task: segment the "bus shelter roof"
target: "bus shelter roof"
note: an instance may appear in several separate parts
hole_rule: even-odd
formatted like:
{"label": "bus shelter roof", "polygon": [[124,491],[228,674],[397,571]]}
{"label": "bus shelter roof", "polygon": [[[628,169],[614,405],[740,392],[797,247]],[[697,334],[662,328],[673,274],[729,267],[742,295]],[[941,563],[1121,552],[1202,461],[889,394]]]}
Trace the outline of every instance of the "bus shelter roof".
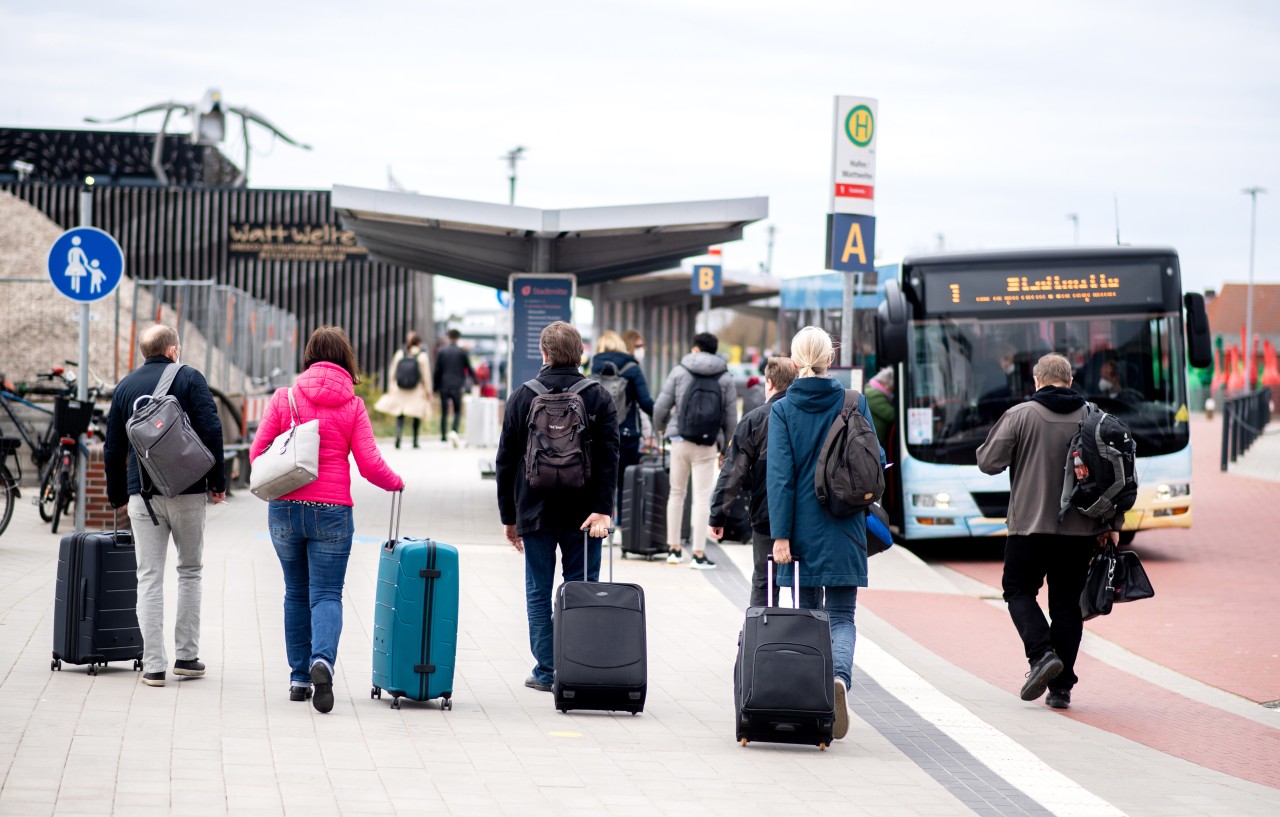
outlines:
{"label": "bus shelter roof", "polygon": [[768,216],[768,201],[766,197],[551,210],[334,185],[331,202],[342,223],[374,257],[407,267],[505,290],[512,272],[575,273],[580,287],[678,267],[685,258],[706,254],[709,247],[741,238],[744,227]]}

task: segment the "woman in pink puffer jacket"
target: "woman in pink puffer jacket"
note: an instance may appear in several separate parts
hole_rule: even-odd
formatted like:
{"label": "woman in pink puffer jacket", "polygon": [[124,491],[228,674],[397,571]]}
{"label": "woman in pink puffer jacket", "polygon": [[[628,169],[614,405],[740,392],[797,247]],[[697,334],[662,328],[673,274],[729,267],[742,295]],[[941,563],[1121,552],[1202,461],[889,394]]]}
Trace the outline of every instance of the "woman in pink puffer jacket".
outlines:
{"label": "woman in pink puffer jacket", "polygon": [[[329,712],[333,706],[332,679],[342,624],[342,590],[354,532],[350,479],[349,456],[353,454],[361,476],[387,491],[403,490],[403,480],[388,467],[377,448],[364,402],[353,393],[357,377],[354,351],[344,329],[324,325],[313,332],[304,353],[304,370],[293,388],[300,423],[319,419],[320,441],[319,476],[314,482],[269,503],[269,525],[271,537],[285,576],[284,610],[287,656],[291,668],[290,699],[298,702],[311,698],[316,711]],[[255,436],[249,458],[253,462],[291,422],[287,388],[275,391]]]}

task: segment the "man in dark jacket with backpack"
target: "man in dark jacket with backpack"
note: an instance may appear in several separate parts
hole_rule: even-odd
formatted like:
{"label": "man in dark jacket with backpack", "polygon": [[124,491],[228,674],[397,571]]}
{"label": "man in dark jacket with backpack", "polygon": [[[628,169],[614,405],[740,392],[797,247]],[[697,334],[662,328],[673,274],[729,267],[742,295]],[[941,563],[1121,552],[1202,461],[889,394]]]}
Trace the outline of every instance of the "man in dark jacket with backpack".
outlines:
{"label": "man in dark jacket with backpack", "polygon": [[[462,409],[462,397],[468,380],[476,380],[467,352],[457,344],[462,334],[456,329],[451,329],[447,332],[448,344],[438,350],[433,375],[434,386],[441,399],[441,441],[451,440],[456,448],[458,444],[458,432]],[[451,405],[453,410],[452,428],[449,428],[449,414]]]}
{"label": "man in dark jacket with backpack", "polygon": [[711,493],[714,485],[718,451],[732,436],[737,420],[737,389],[724,361],[716,355],[719,340],[711,333],[700,333],[693,338],[692,350],[670,374],[655,404],[653,417],[655,428],[663,428],[670,443],[670,488],[666,515],[669,564],[680,564],[682,560],[681,538],[684,506],[691,477],[693,486],[691,547],[693,554],[690,566],[696,569],[714,569],[716,564],[704,554],[705,531],[701,521],[709,518]]}
{"label": "man in dark jacket with backpack", "polygon": [[764,371],[766,398],[765,404],[747,412],[739,423],[726,451],[725,458],[712,498],[710,524],[712,538],[720,540],[732,515],[732,508],[744,490],[749,497],[749,513],[751,521],[754,564],[749,607],[776,606],[779,598],[779,586],[767,587],[767,560],[772,551],[773,541],[770,531],[767,492],[767,449],[769,420],[772,404],[783,398],[797,374],[791,358],[774,355],[767,363]]}
{"label": "man in dark jacket with backpack", "polygon": [[[1073,670],[1083,632],[1080,602],[1091,554],[1105,541],[1117,542],[1124,514],[1108,520],[1090,519],[1071,506],[1060,515],[1064,468],[1069,447],[1085,415],[1085,399],[1072,389],[1072,364],[1060,354],[1043,355],[1033,370],[1036,391],[1029,400],[1011,407],[999,419],[977,452],[977,464],[984,473],[995,474],[1010,469],[1010,490],[1003,578],[1004,599],[1024,645],[1030,668],[1020,694],[1023,700],[1034,701],[1048,689],[1047,705],[1061,710],[1069,707],[1071,690],[1078,679]],[[1051,625],[1036,600],[1041,583],[1047,583]]]}
{"label": "man in dark jacket with backpack", "polygon": [[203,677],[206,667],[199,660],[202,555],[206,505],[205,494],[214,505],[226,499],[226,478],[223,460],[222,428],[217,408],[203,375],[191,366],[181,367],[167,392],[178,400],[192,427],[215,460],[207,474],[177,496],[169,497],[152,492],[149,480],[144,481],[136,457],[132,455],[126,426],[140,397],[153,395],[166,368],[180,359],[179,335],[171,326],[155,325],[144,331],[138,343],[146,362],[121,380],[114,391],[108,417],[104,453],[108,498],[113,508],[127,507],[134,533],[138,580],[137,614],[143,639],[143,684],[164,687],[167,668],[164,633],[163,572],[170,534],[177,552],[178,590],[175,632],[176,659],[172,670],[176,676]]}
{"label": "man in dark jacket with backpack", "polygon": [[[559,547],[564,581],[598,581],[602,538],[608,534],[612,519],[618,458],[619,434],[612,397],[597,382],[584,378],[578,369],[583,352],[582,338],[573,326],[558,321],[542,329],[540,343],[544,364],[536,379],[516,388],[508,402],[496,460],[497,495],[506,538],[525,557],[527,614],[531,649],[537,662],[525,686],[550,692],[553,679],[554,649],[551,615],[556,552]],[[584,565],[583,531],[591,536]]]}

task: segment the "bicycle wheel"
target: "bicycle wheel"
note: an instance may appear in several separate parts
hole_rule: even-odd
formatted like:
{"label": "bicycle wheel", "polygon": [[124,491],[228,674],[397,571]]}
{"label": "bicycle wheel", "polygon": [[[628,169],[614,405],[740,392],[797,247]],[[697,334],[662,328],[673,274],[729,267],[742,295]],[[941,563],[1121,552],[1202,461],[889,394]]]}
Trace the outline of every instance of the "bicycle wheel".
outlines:
{"label": "bicycle wheel", "polygon": [[69,482],[65,469],[60,469],[60,476],[53,508],[54,512],[51,522],[51,529],[53,533],[57,533],[61,517],[65,514],[73,494],[73,490]]}
{"label": "bicycle wheel", "polygon": [[50,522],[53,518],[53,511],[57,493],[58,462],[51,464],[43,476],[36,500],[41,519],[46,522]]}
{"label": "bicycle wheel", "polygon": [[15,496],[18,487],[16,481],[4,465],[0,463],[0,492],[4,493],[0,501],[0,533],[3,533],[10,521],[16,501]]}

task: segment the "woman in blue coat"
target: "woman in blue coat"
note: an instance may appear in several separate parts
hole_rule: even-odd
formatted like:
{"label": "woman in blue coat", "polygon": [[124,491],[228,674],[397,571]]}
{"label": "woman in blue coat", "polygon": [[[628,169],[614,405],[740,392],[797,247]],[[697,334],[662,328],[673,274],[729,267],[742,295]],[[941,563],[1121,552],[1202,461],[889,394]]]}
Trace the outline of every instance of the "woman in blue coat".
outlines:
{"label": "woman in blue coat", "polygon": [[[843,407],[845,391],[841,384],[826,376],[834,354],[831,339],[823,329],[811,326],[802,329],[792,341],[791,356],[798,375],[784,398],[775,403],[771,411],[768,442],[767,489],[775,561],[779,566],[778,584],[792,585],[792,560],[800,562],[800,607],[825,610],[829,614],[832,635],[836,699],[834,738],[844,738],[848,729],[847,692],[851,676],[856,629],[854,622],[857,588],[868,586],[865,515],[861,514],[836,519],[820,507],[813,487],[817,461],[828,432]],[[865,397],[859,396],[858,411],[872,421]]]}
{"label": "woman in blue coat", "polygon": [[618,417],[620,438],[619,454],[617,503],[614,510],[615,516],[620,513],[624,470],[627,466],[637,464],[640,458],[641,436],[640,411],[652,416],[654,402],[647,386],[647,381],[636,357],[629,353],[623,338],[613,331],[605,331],[596,341],[597,352],[591,362],[591,374],[595,376],[607,372],[621,376],[626,382],[626,393],[628,408],[626,415]]}

